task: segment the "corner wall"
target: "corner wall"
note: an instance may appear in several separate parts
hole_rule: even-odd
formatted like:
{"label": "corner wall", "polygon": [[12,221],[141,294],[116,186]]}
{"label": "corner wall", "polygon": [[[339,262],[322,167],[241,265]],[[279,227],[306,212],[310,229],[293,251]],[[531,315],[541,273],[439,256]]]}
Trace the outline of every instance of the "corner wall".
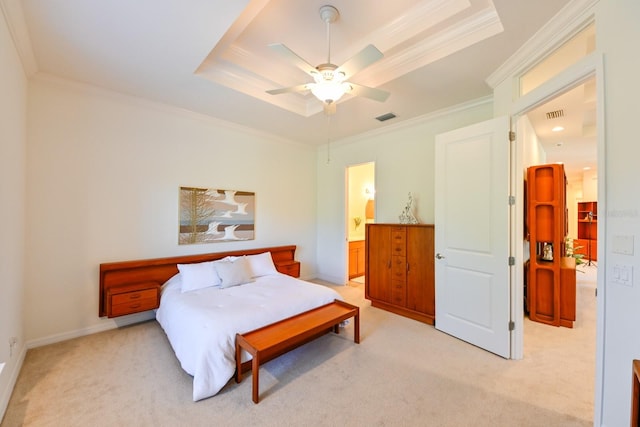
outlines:
{"label": "corner wall", "polygon": [[327,146],[318,147],[317,164],[317,175],[318,189],[317,194],[318,278],[343,285],[347,276],[348,261],[346,227],[346,198],[345,171],[348,166],[375,161],[376,209],[376,223],[396,223],[408,200],[408,192],[414,196],[414,212],[420,223],[434,223],[435,178],[434,173],[435,135],[492,118],[492,105],[488,98],[412,121],[408,124],[387,127],[382,131],[331,144],[330,161],[327,163]]}
{"label": "corner wall", "polygon": [[[98,318],[98,277],[99,263],[290,244],[297,244],[302,277],[314,277],[316,259],[315,206],[315,149],[171,107],[45,76],[39,76],[30,85],[29,110],[28,167],[26,293],[24,306],[26,339],[32,347],[111,328],[129,322],[151,317],[153,313],[114,319]],[[256,240],[192,245],[178,245],[178,199],[180,185],[252,191],[256,192]]]}
{"label": "corner wall", "polygon": [[[23,298],[25,246],[25,208],[26,140],[27,80],[3,14],[0,8],[0,99],[0,250],[0,421],[4,414],[24,358],[25,351],[22,314]],[[15,337],[16,343],[12,349],[10,343]]]}
{"label": "corner wall", "polygon": [[[598,268],[604,270],[605,288],[604,336],[600,338],[604,351],[602,359],[602,399],[601,424],[610,427],[628,425],[630,420],[632,359],[640,359],[640,309],[640,209],[640,199],[638,195],[640,147],[638,140],[638,112],[637,103],[640,96],[640,61],[628,41],[640,39],[640,3],[636,0],[601,0],[596,6],[596,34],[597,46],[604,58],[604,108],[606,120],[604,124],[605,140],[604,162],[606,169],[603,185],[598,186],[605,194],[598,201],[599,218],[606,218],[604,241],[598,241],[599,253],[604,255],[604,260],[599,256]],[[623,286],[613,280],[613,265],[625,265],[633,268],[633,286]],[[617,253],[614,242],[616,236],[633,236],[635,242],[633,255]],[[599,170],[600,182],[603,172]]]}

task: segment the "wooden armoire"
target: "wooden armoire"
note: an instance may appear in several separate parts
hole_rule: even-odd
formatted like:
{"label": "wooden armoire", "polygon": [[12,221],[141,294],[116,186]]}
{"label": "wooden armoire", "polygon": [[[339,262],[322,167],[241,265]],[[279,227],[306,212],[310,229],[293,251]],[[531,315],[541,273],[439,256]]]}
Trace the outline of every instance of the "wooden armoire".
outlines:
{"label": "wooden armoire", "polygon": [[433,325],[435,320],[435,283],[434,260],[434,226],[422,224],[366,224],[365,233],[366,256],[365,297],[370,300],[373,306],[420,321]]}
{"label": "wooden armoire", "polygon": [[527,173],[527,196],[526,224],[529,238],[530,256],[526,267],[525,288],[526,305],[530,320],[557,326],[573,327],[576,311],[576,282],[575,259],[566,255],[566,240],[568,228],[566,202],[566,179],[563,164],[547,164],[529,167]]}

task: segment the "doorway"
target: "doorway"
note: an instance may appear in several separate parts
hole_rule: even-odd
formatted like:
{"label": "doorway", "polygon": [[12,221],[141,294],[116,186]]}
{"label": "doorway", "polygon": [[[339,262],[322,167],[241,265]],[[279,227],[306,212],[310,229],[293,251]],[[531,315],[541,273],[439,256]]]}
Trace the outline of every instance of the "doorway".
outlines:
{"label": "doorway", "polygon": [[364,285],[365,265],[365,224],[375,222],[375,161],[361,164],[348,166],[346,171],[347,179],[346,227],[347,245],[348,284],[353,282],[356,286]]}
{"label": "doorway", "polygon": [[[579,253],[580,226],[586,219],[580,207],[587,201],[590,207],[598,204],[598,174],[604,174],[598,167],[604,163],[598,157],[603,142],[599,140],[596,122],[601,116],[598,112],[598,104],[597,75],[593,74],[568,83],[563,89],[552,92],[543,103],[523,111],[517,121],[518,146],[522,151],[523,171],[529,166],[556,163],[563,163],[567,181],[566,192],[567,243],[569,256],[573,246]],[[565,383],[574,391],[573,398],[586,408],[593,410],[595,391],[597,316],[599,302],[596,297],[598,279],[597,262],[597,249],[588,253],[590,260],[581,256],[576,269],[576,318],[571,329],[547,325],[531,321],[525,313],[523,319],[521,357],[529,359],[533,363],[552,367],[540,382],[550,384]],[[569,359],[574,369],[570,375],[560,367]],[[523,252],[528,259],[528,242],[523,240]],[[597,231],[592,238],[597,239]]]}

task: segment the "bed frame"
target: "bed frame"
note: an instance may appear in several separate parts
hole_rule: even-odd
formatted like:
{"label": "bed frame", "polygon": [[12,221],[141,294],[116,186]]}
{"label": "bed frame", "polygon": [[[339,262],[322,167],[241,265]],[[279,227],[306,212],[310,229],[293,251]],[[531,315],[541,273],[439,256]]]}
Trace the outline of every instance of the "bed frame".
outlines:
{"label": "bed frame", "polygon": [[158,288],[171,277],[178,273],[177,264],[183,264],[210,261],[221,259],[227,256],[238,256],[259,254],[265,252],[270,252],[277,270],[282,273],[299,278],[299,262],[294,260],[296,245],[283,246],[240,250],[206,254],[192,255],[108,263],[100,264],[99,295],[99,317],[107,316],[107,305],[110,301],[108,295],[116,289],[124,289],[143,283],[152,283]]}

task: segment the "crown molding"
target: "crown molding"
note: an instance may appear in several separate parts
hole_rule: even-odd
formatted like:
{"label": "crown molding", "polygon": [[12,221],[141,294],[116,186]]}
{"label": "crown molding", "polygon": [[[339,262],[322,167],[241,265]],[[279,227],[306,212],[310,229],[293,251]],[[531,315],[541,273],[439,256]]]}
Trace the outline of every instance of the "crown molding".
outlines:
{"label": "crown molding", "polygon": [[485,80],[490,87],[494,89],[501,83],[512,76],[520,74],[534,65],[576,34],[594,20],[593,6],[600,0],[573,0],[562,9],[504,63]]}
{"label": "crown molding", "polygon": [[19,56],[25,72],[28,77],[31,77],[38,72],[38,67],[32,47],[21,1],[17,0],[0,0],[0,10],[1,10]]}
{"label": "crown molding", "polygon": [[461,21],[455,26],[450,27],[443,31],[425,39],[411,46],[403,51],[380,62],[359,73],[358,77],[364,81],[368,79],[375,80],[376,86],[387,82],[412,71],[443,58],[499,33],[503,31],[503,27],[495,8],[487,8]]}
{"label": "crown molding", "polygon": [[40,72],[34,75],[32,82],[37,84],[41,82],[63,88],[63,89],[101,98],[137,107],[156,111],[162,113],[193,120],[199,120],[230,131],[236,132],[280,144],[285,144],[303,149],[314,150],[316,147],[275,134],[232,122],[209,115],[173,105],[102,87],[90,84],[67,79],[46,73]]}
{"label": "crown molding", "polygon": [[417,5],[365,37],[350,44],[353,52],[369,44],[374,44],[382,51],[388,51],[425,31],[463,11],[471,7],[469,0],[433,0],[421,2]]}
{"label": "crown molding", "polygon": [[[338,146],[347,145],[378,136],[394,132],[424,124],[437,119],[484,105],[488,105],[493,103],[493,95],[491,95],[458,104],[432,112],[410,119],[404,120],[400,122],[377,129],[355,135],[338,140],[331,140],[331,146]],[[317,150],[325,150],[326,146],[318,145]]]}

